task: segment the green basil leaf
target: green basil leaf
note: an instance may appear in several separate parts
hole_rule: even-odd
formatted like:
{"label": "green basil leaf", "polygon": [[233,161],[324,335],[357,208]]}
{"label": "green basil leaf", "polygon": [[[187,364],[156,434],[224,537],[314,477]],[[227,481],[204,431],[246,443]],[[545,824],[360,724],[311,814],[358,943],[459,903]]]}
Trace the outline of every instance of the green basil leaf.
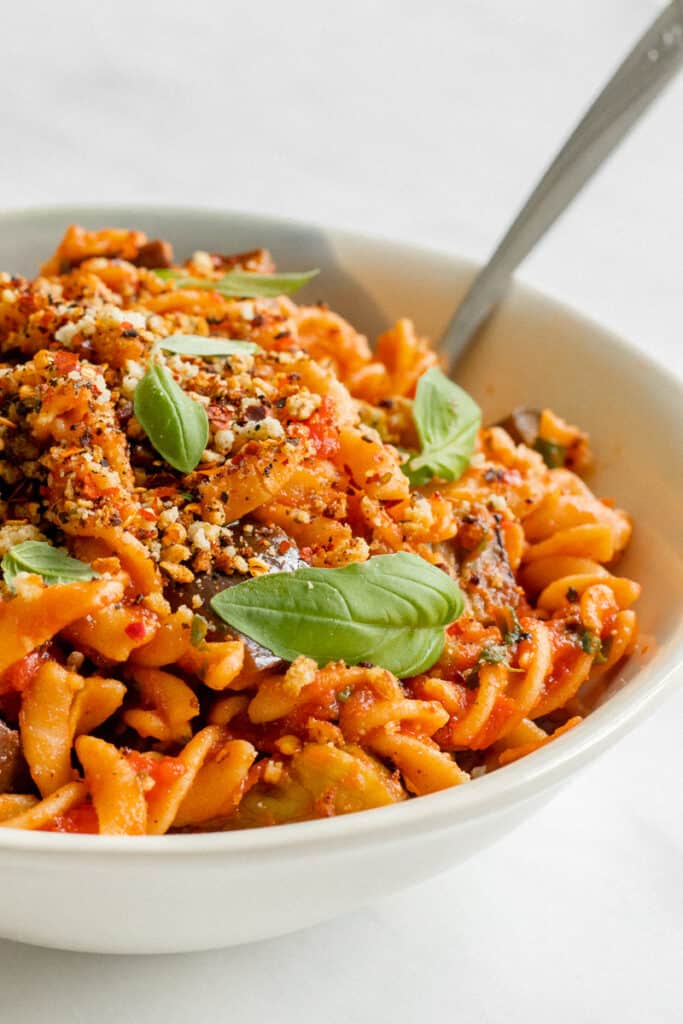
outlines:
{"label": "green basil leaf", "polygon": [[189,276],[184,271],[176,269],[162,269],[153,271],[164,280],[175,280],[177,287],[183,289],[201,289],[215,291],[227,297],[242,298],[274,297],[291,294],[305,285],[319,273],[318,269],[305,272],[270,274],[236,270],[228,272],[218,279],[214,280]]}
{"label": "green basil leaf", "polygon": [[437,368],[431,368],[419,378],[413,408],[413,415],[421,447],[420,453],[411,457],[402,467],[413,486],[422,486],[435,477],[448,481],[458,480],[468,467],[481,421],[481,412],[478,406],[468,394],[451,381]]}
{"label": "green basil leaf", "polygon": [[89,565],[68,555],[63,549],[59,549],[46,542],[40,541],[26,541],[12,547],[3,557],[1,566],[5,581],[10,588],[14,590],[14,580],[19,573],[30,573],[39,575],[47,585],[80,581],[87,581],[100,577]]}
{"label": "green basil leaf", "polygon": [[199,462],[207,443],[209,431],[208,417],[203,406],[188,396],[173,379],[170,373],[164,366],[152,364],[135,389],[134,404],[135,415],[154,448],[172,467],[184,473],[190,473]]}
{"label": "green basil leaf", "polygon": [[379,556],[338,569],[301,568],[293,572],[266,574],[226,589],[212,599],[211,607],[224,621],[288,661],[305,654],[321,665],[340,659],[351,665],[367,661],[389,670],[400,678],[416,675],[432,666],[441,654],[445,640],[445,628],[463,612],[464,599],[459,587],[448,575],[415,554],[403,552]]}
{"label": "green basil leaf", "polygon": [[223,357],[242,354],[253,354],[261,350],[258,345],[249,341],[181,334],[176,334],[163,339],[158,346],[165,351],[176,354],[203,357]]}

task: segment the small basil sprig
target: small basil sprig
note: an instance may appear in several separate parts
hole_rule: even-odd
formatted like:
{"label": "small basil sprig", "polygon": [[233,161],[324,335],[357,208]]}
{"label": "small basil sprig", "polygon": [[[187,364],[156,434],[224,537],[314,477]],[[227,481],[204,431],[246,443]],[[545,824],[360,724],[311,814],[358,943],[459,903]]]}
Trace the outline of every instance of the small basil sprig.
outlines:
{"label": "small basil sprig", "polygon": [[135,416],[155,449],[172,467],[183,473],[189,473],[196,467],[206,446],[209,434],[208,417],[203,405],[191,398],[174,380],[167,368],[156,361],[157,352],[161,349],[175,354],[199,357],[225,357],[240,353],[251,354],[260,349],[256,344],[246,341],[181,334],[176,334],[157,342],[152,349],[150,366],[135,390],[134,403]]}
{"label": "small basil sprig", "polygon": [[255,343],[247,341],[214,337],[207,337],[196,335],[176,334],[168,337],[159,342],[159,347],[165,351],[176,354],[200,357],[228,357],[232,355],[253,354],[260,351],[260,347]]}
{"label": "small basil sprig", "polygon": [[445,627],[459,617],[465,605],[459,585],[443,572],[415,554],[402,552],[375,557],[337,569],[302,568],[290,573],[272,573],[251,579],[218,593],[211,601],[212,609],[227,623],[290,662],[300,654],[314,659],[320,666],[339,659],[351,665],[367,661],[391,671],[400,678],[416,675],[430,668],[440,656],[445,642]]}
{"label": "small basil sprig", "polygon": [[203,406],[191,398],[175,381],[166,367],[153,362],[135,389],[134,410],[136,417],[156,451],[174,468],[183,473],[189,473],[196,467],[206,446],[209,434],[208,416]]}
{"label": "small basil sprig", "polygon": [[455,481],[463,474],[469,465],[481,420],[481,412],[478,406],[466,392],[451,381],[437,368],[430,368],[419,378],[413,408],[413,416],[422,450],[403,464],[402,468],[413,486],[422,486],[435,477],[448,481]]}
{"label": "small basil sprig", "polygon": [[13,546],[4,556],[0,563],[6,584],[13,590],[16,577],[19,573],[29,573],[41,576],[46,585],[84,581],[99,578],[99,574],[92,569],[90,565],[68,555],[64,550],[53,547],[50,543],[41,541],[26,541]]}
{"label": "small basil sprig", "polygon": [[215,280],[190,276],[185,271],[177,269],[158,269],[154,271],[162,280],[174,280],[179,289],[199,289],[215,291],[226,297],[235,298],[254,298],[263,297],[270,298],[294,293],[320,273],[318,269],[305,272],[270,274],[236,270],[227,272],[221,277]]}

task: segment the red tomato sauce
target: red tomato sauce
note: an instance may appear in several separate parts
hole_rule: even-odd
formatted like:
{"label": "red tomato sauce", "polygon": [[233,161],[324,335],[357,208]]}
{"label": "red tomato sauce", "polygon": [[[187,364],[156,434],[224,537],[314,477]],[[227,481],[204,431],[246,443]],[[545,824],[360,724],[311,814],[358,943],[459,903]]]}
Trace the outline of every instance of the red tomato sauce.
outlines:
{"label": "red tomato sauce", "polygon": [[41,829],[43,831],[82,834],[97,834],[99,830],[99,823],[94,806],[89,802],[84,802],[75,806],[63,814],[56,816],[50,824]]}
{"label": "red tomato sauce", "polygon": [[43,663],[54,657],[55,653],[51,645],[47,644],[32,651],[27,655],[7,668],[0,679],[0,694],[10,692],[22,693],[29,687]]}
{"label": "red tomato sauce", "polygon": [[144,774],[152,778],[157,786],[168,787],[185,773],[185,765],[177,758],[165,756],[160,758],[130,750],[126,755],[127,760],[138,774]]}

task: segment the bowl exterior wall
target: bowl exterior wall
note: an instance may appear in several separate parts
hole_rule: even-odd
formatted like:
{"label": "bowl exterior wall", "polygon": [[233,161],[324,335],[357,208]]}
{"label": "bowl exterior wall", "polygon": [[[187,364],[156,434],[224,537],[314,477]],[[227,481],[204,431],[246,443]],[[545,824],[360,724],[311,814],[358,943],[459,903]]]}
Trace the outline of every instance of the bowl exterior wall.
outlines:
{"label": "bowl exterior wall", "polygon": [[116,854],[75,860],[67,854],[49,859],[0,850],[0,875],[3,879],[3,894],[0,906],[0,936],[23,943],[93,953],[142,954],[187,952],[242,944],[295,931],[379,899],[458,865],[508,833],[550,798],[550,790],[483,818],[427,834],[419,832],[392,842],[367,844],[359,848],[348,842],[306,854],[225,856],[208,858],[117,859]]}

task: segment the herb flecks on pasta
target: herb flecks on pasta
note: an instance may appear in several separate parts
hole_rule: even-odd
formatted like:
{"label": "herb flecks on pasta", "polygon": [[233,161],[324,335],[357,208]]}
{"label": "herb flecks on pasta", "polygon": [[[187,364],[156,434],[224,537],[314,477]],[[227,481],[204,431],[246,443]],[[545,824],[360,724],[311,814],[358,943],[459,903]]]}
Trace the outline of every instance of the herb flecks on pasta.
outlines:
{"label": "herb flecks on pasta", "polygon": [[578,475],[591,461],[587,437],[550,410],[516,410],[500,425],[482,428],[475,400],[442,375],[435,353],[407,319],[380,336],[374,349],[349,323],[323,305],[296,305],[289,295],[312,274],[277,274],[266,250],[230,255],[200,252],[176,266],[170,246],[134,230],[88,231],[73,225],[34,281],[0,274],[0,637],[0,826],[30,829],[136,835],[263,826],[370,809],[461,784],[533,752],[581,721],[614,667],[634,648],[638,584],[614,573],[631,531],[627,515],[595,496]]}

